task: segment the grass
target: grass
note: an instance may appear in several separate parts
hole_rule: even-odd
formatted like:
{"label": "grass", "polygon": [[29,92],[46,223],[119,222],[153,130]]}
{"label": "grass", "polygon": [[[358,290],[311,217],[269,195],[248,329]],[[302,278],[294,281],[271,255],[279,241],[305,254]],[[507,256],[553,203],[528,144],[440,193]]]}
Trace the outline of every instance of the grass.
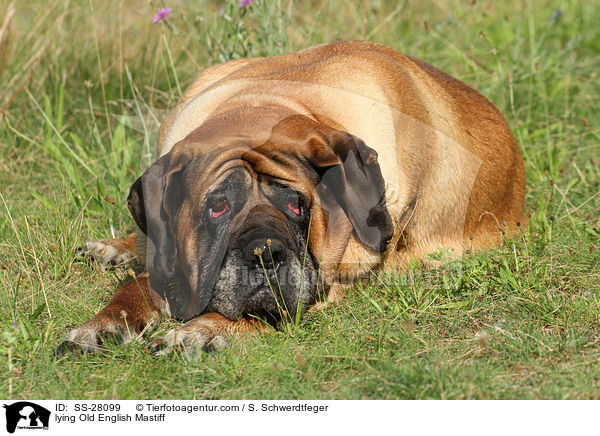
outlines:
{"label": "grass", "polygon": [[[150,24],[160,5],[147,2],[39,0],[0,3],[0,367],[2,398],[194,398],[217,399],[258,398],[358,399],[425,398],[461,399],[466,398],[600,398],[600,146],[600,95],[598,30],[600,11],[592,2],[548,0],[524,2],[449,2],[441,7],[415,2],[258,0],[251,8],[239,10],[236,1],[201,1],[176,6],[167,23]],[[495,250],[466,257],[441,269],[415,267],[406,275],[357,288],[344,302],[307,315],[297,324],[270,335],[231,342],[223,352],[188,361],[177,355],[153,359],[140,342],[113,348],[104,355],[56,361],[52,353],[67,331],[93,316],[106,303],[127,272],[109,272],[73,260],[74,249],[86,240],[124,234],[134,227],[124,204],[129,185],[151,161],[159,118],[202,67],[233,57],[271,55],[337,39],[368,39],[387,44],[426,61],[472,85],[494,102],[507,118],[523,151],[527,175],[526,207],[532,222],[522,236]]]}

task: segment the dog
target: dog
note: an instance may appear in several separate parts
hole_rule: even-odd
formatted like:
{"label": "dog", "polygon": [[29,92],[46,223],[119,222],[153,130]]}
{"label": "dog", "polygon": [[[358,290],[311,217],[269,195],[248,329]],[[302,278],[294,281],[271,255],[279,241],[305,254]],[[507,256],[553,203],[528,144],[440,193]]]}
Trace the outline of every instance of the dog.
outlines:
{"label": "dog", "polygon": [[220,349],[229,337],[260,332],[284,320],[297,320],[305,310],[341,300],[347,288],[384,266],[402,272],[411,261],[443,248],[460,257],[465,251],[489,248],[527,224],[524,214],[524,167],[519,147],[504,118],[491,102],[470,87],[427,64],[383,45],[358,41],[342,41],[312,47],[295,53],[259,59],[235,59],[209,68],[199,74],[161,125],[158,141],[158,158],[132,186],[127,202],[138,231],[128,238],[87,243],[84,253],[114,264],[140,258],[148,271],[124,284],[99,314],[67,335],[59,350],[100,350],[103,337],[112,336],[127,342],[167,315],[187,322],[150,344],[157,355],[176,349]]}

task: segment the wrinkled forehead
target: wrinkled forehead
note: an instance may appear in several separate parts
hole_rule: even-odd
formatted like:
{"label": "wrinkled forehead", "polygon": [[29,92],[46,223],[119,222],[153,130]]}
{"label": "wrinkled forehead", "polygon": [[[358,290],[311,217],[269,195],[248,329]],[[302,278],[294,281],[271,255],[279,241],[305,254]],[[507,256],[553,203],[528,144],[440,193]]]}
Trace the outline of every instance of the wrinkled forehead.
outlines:
{"label": "wrinkled forehead", "polygon": [[283,162],[276,162],[258,152],[259,147],[255,146],[248,142],[238,140],[236,144],[231,144],[225,147],[217,146],[193,157],[186,168],[184,177],[185,185],[185,194],[197,199],[203,199],[215,192],[227,190],[238,195],[250,196],[254,198],[270,198],[275,196],[284,188],[293,189],[308,197],[312,191],[307,182],[311,179],[304,175],[302,166],[295,157],[291,156]]}
{"label": "wrinkled forehead", "polygon": [[231,188],[246,191],[250,190],[255,183],[256,177],[249,165],[239,158],[243,150],[235,151],[224,149],[219,147],[210,152],[192,158],[185,171],[184,179],[185,185],[185,194],[193,198],[201,199],[216,189],[223,188]]}

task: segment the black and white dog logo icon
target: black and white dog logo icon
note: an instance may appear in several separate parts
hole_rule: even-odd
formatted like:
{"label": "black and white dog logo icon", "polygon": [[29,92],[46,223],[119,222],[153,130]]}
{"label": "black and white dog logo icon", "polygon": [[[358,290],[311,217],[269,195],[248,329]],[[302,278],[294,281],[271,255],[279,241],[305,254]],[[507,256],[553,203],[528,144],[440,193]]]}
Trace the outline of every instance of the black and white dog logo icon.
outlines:
{"label": "black and white dog logo icon", "polygon": [[14,433],[16,428],[23,429],[48,429],[49,421],[51,412],[43,407],[34,403],[22,401],[23,402],[17,402],[10,405],[2,405],[6,410],[6,428],[9,433]]}

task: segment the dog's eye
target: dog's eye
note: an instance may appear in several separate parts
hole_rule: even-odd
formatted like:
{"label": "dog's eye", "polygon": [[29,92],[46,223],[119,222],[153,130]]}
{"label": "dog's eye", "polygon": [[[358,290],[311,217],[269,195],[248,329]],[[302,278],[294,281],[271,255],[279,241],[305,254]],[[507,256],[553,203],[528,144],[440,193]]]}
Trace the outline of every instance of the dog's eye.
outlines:
{"label": "dog's eye", "polygon": [[228,199],[222,198],[212,203],[212,204],[209,209],[211,219],[216,219],[227,212],[229,209],[229,205],[227,200]]}
{"label": "dog's eye", "polygon": [[302,212],[302,209],[300,203],[299,205],[299,200],[298,195],[294,197],[289,199],[288,202],[288,209],[294,213],[298,216],[301,216]]}

